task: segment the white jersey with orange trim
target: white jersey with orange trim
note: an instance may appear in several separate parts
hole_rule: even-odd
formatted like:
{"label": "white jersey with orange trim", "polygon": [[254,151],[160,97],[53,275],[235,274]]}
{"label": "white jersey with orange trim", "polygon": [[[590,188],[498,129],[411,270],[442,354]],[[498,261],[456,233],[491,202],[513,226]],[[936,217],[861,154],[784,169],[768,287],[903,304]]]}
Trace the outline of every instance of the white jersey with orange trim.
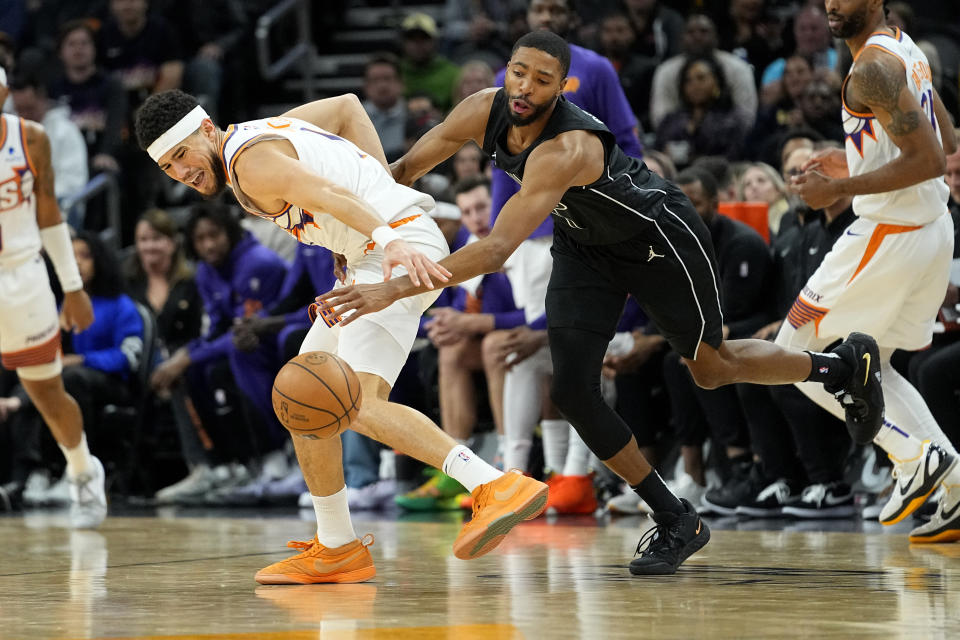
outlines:
{"label": "white jersey with orange trim", "polygon": [[3,113],[0,122],[0,268],[12,268],[24,263],[38,254],[42,246],[36,215],[36,200],[34,192],[34,170],[27,150],[22,118]]}
{"label": "white jersey with orange trim", "polygon": [[[886,224],[917,225],[929,224],[946,213],[949,190],[943,179],[938,177],[903,189],[883,193],[855,196],[853,203],[854,211],[858,216]],[[845,98],[848,75],[844,82],[841,93],[843,97],[843,124],[845,132],[845,149],[850,176],[861,175],[875,170],[897,158],[901,151],[871,114],[855,112],[848,107]],[[933,89],[930,68],[926,57],[910,37],[899,29],[893,29],[893,33],[878,31],[870,36],[851,67],[851,73],[857,63],[856,59],[868,48],[877,48],[893,56],[903,64],[907,88],[920,104],[926,117],[931,123],[941,144],[940,131],[933,107]]]}
{"label": "white jersey with orange trim", "polygon": [[319,245],[346,256],[348,263],[357,260],[370,250],[368,238],[328,213],[307,211],[290,204],[279,212],[262,212],[238,186],[235,170],[236,159],[243,150],[259,142],[278,139],[288,140],[293,146],[300,160],[324,178],[350,191],[368,203],[386,222],[398,227],[413,206],[427,213],[435,207],[435,202],[430,196],[396,183],[383,165],[349,141],[302,120],[282,116],[234,124],[228,127],[220,152],[236,197],[244,208],[255,215],[269,219],[305,244]]}

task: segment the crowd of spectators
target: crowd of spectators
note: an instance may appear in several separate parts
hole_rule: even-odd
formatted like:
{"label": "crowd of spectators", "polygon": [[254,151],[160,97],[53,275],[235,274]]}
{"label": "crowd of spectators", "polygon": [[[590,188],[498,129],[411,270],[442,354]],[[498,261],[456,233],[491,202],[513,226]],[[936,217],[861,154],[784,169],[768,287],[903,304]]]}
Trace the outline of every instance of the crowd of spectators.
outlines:
{"label": "crowd of spectators", "polygon": [[[196,95],[220,125],[255,116],[260,105],[248,77],[251,25],[265,3],[248,0],[32,2],[0,18],[0,61],[9,76],[13,99],[4,109],[43,123],[51,137],[59,197],[78,232],[75,248],[97,312],[98,324],[66,345],[64,381],[83,409],[93,448],[100,447],[113,475],[131,475],[115,431],[97,428],[103,407],[144,393],[149,406],[143,437],[122,439],[140,451],[139,483],[116,484],[162,504],[211,505],[294,501],[305,489],[288,438],[272,414],[269,395],[275,373],[297,350],[309,324],[306,308],[316,294],[332,287],[342,266],[323,248],[298,245],[271,224],[241,216],[234,202],[193,203],[158,171],[130,136],[132,114],[148,95],[177,86]],[[734,0],[705,3],[692,0],[447,0],[428,13],[398,11],[396,45],[368,54],[359,92],[390,161],[395,160],[465,96],[501,84],[512,41],[529,30],[549,29],[571,41],[571,66],[564,96],[604,121],[625,151],[682,188],[709,228],[718,264],[725,337],[773,339],[804,282],[854,216],[849,199],[820,211],[809,210],[786,186],[814,151],[844,144],[839,92],[851,58],[843,43],[831,39],[822,2],[798,0]],[[857,500],[890,486],[881,473],[851,473],[851,460],[882,467],[873,449],[854,448],[841,424],[791,387],[738,386],[701,390],[635,301],[629,299],[598,384],[678,494],[721,514],[748,516],[846,517],[858,513]],[[446,432],[497,463],[550,479],[550,509],[559,513],[592,513],[605,501],[612,512],[636,513],[645,507],[605,472],[546,396],[552,370],[543,314],[553,225],[548,218],[499,272],[445,291],[422,321],[420,337],[391,397],[432,415]],[[346,482],[352,508],[375,509],[395,502],[407,510],[458,509],[471,503],[457,482],[433,470],[424,485],[417,466],[356,433],[343,435]],[[415,185],[439,201],[433,215],[453,250],[486,235],[517,186],[470,144]],[[0,441],[13,443],[0,466],[0,481],[21,489],[28,505],[65,502],[52,443],[10,372],[0,379]],[[955,268],[931,349],[897,355],[896,363],[921,391],[947,435],[960,445],[960,270]],[[938,91],[954,118],[958,118],[957,9],[932,1],[888,3],[888,21],[908,32],[928,55]],[[125,248],[119,254],[103,243],[104,203],[95,198],[78,207],[70,197],[101,172],[116,177],[121,191],[122,228],[110,230]],[[947,158],[951,216],[960,229],[960,153]],[[146,350],[140,309],[156,325],[155,349]],[[132,383],[145,366],[149,371],[145,390]]]}

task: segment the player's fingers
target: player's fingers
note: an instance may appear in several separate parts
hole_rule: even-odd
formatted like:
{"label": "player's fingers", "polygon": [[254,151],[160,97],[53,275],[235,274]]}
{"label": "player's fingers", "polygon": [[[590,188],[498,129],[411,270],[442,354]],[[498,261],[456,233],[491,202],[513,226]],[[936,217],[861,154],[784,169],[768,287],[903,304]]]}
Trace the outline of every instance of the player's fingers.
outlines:
{"label": "player's fingers", "polygon": [[414,286],[420,286],[420,279],[417,267],[413,260],[408,258],[404,261],[403,266],[406,268],[408,276],[410,277],[411,281]]}
{"label": "player's fingers", "polygon": [[421,257],[417,259],[416,266],[418,277],[429,289],[433,289],[434,287],[426,264],[424,263],[425,259]]}
{"label": "player's fingers", "polygon": [[441,282],[447,282],[452,274],[442,266],[428,259],[426,263],[429,272]]}

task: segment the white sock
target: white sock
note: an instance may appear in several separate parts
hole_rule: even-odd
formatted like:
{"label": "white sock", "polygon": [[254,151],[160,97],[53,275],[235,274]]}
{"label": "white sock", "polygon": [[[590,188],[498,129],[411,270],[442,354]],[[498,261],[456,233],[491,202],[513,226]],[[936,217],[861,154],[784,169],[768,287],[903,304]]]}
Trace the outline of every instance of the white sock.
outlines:
{"label": "white sock", "polygon": [[895,462],[907,461],[918,458],[922,451],[922,441],[912,436],[886,419],[874,441],[879,446],[891,456]]}
{"label": "white sock", "polygon": [[528,439],[507,439],[506,448],[503,459],[504,461],[504,470],[517,469],[523,472],[527,472],[528,470],[530,452],[532,447],[532,440]]}
{"label": "white sock", "polygon": [[462,484],[471,493],[480,485],[494,480],[500,477],[502,473],[484,461],[468,448],[462,445],[456,445],[447,455],[442,466],[442,471]]}
{"label": "white sock", "polygon": [[563,476],[584,476],[588,474],[591,451],[584,442],[574,428],[570,425],[569,430],[569,446],[563,471]]}
{"label": "white sock", "polygon": [[76,447],[69,449],[61,444],[57,443],[66,459],[66,472],[68,477],[74,478],[89,471],[92,467],[92,461],[85,434],[86,433],[82,432],[80,442]]}
{"label": "white sock", "polygon": [[567,457],[569,437],[571,427],[567,421],[562,419],[543,419],[541,423],[542,440],[544,453],[544,463],[546,468],[554,472],[559,473],[563,470]]}
{"label": "white sock", "polygon": [[317,538],[319,543],[329,548],[339,547],[357,539],[351,520],[347,500],[347,490],[345,485],[341,490],[329,496],[317,496],[311,495],[317,520]]}
{"label": "white sock", "polygon": [[503,433],[498,433],[496,436],[496,452],[498,456],[502,459],[504,457],[506,448],[506,439]]}
{"label": "white sock", "polygon": [[947,452],[955,456],[957,452],[934,418],[921,394],[907,379],[898,372],[883,358],[884,352],[881,352],[884,400],[885,404],[885,419],[921,441],[928,440],[938,445]]}

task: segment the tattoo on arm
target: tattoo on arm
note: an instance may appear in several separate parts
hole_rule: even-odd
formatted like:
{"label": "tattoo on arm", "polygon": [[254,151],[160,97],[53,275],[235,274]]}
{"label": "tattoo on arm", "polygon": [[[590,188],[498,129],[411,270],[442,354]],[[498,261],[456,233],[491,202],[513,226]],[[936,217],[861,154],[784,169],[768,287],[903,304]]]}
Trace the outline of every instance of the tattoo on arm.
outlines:
{"label": "tattoo on arm", "polygon": [[855,75],[856,83],[857,98],[872,107],[876,106],[890,113],[891,121],[887,128],[889,133],[898,136],[910,134],[917,129],[920,123],[920,113],[915,110],[903,111],[899,105],[901,92],[906,86],[906,76],[900,73],[895,73],[880,61],[871,61],[859,67]]}

